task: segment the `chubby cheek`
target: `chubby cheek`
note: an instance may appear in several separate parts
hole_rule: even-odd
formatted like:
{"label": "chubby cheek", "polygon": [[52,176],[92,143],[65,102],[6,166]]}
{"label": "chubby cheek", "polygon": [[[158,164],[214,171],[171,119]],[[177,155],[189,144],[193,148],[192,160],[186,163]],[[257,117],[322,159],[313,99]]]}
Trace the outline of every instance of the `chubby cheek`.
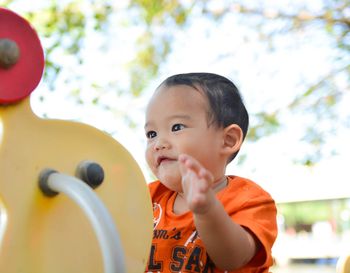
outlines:
{"label": "chubby cheek", "polygon": [[156,171],[154,159],[152,151],[152,147],[148,146],[147,147],[145,153],[145,158],[148,165],[152,172],[155,174],[155,170]]}

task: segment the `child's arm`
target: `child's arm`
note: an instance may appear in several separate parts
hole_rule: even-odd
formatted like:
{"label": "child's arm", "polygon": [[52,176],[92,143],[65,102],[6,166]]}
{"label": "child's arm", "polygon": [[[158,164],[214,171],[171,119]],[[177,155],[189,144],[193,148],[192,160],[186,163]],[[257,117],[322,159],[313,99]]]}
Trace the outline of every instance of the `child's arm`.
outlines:
{"label": "child's arm", "polygon": [[256,253],[259,245],[258,241],[255,238],[250,232],[234,222],[225,211],[223,206],[216,197],[214,192],[211,188],[213,181],[212,175],[193,158],[182,154],[179,158],[184,195],[189,209],[193,212],[195,224],[200,236],[204,243],[210,257],[217,267],[224,270],[231,270],[239,268],[248,263]]}

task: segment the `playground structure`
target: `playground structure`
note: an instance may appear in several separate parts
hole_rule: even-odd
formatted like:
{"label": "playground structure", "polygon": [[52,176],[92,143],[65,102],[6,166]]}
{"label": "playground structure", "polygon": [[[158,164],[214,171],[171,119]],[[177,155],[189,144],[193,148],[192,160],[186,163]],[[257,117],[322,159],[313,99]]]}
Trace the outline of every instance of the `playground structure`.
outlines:
{"label": "playground structure", "polygon": [[25,19],[8,9],[0,8],[0,272],[14,273],[19,272],[54,273],[143,272],[147,263],[152,237],[152,207],[146,183],[139,167],[128,151],[109,135],[85,124],[69,121],[42,119],[34,115],[30,106],[30,95],[40,82],[44,68],[44,57],[43,50],[36,32]]}

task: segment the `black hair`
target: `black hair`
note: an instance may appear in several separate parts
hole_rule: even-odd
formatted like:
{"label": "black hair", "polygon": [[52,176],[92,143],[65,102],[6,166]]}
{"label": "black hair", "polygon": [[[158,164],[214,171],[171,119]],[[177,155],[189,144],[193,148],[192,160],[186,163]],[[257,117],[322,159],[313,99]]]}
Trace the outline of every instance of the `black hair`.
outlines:
{"label": "black hair", "polygon": [[[169,87],[177,85],[186,85],[198,90],[199,87],[207,98],[209,103],[210,110],[208,114],[209,121],[209,125],[213,124],[221,128],[224,128],[232,124],[237,124],[241,129],[243,133],[243,140],[246,136],[249,124],[249,116],[240,93],[238,89],[232,81],[220,75],[209,73],[187,73],[183,74],[179,74],[168,77],[160,86],[165,86]],[[236,156],[238,152],[237,152],[230,157],[228,162],[232,161]]]}

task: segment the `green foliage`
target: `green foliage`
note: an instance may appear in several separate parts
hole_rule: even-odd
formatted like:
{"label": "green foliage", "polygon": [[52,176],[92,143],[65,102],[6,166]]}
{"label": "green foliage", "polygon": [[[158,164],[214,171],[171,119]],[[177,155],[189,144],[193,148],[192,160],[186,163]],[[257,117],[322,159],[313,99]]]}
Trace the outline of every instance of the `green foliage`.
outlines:
{"label": "green foliage", "polygon": [[149,26],[154,24],[161,25],[165,24],[165,21],[170,18],[179,26],[181,26],[186,22],[189,11],[186,7],[182,6],[179,1],[175,0],[164,0],[160,1],[146,0],[132,0],[129,7],[134,7],[140,10],[143,19],[145,23]]}
{"label": "green foliage", "polygon": [[[141,21],[139,24],[145,24],[145,29],[138,39],[137,44],[138,51],[134,60],[129,64],[130,74],[130,83],[132,92],[135,96],[139,96],[146,87],[150,80],[157,77],[161,65],[166,62],[167,57],[171,52],[171,48],[172,36],[166,31],[156,31],[160,29],[165,30],[169,25],[174,28],[180,28],[184,26],[187,20],[190,11],[179,4],[179,1],[173,0],[162,1],[140,0],[134,0],[130,2],[129,8],[138,10]],[[155,33],[160,33],[157,35],[153,34]]]}
{"label": "green foliage", "polygon": [[278,204],[278,211],[284,218],[284,222],[285,228],[294,227],[306,225],[310,226],[316,222],[320,222],[324,221],[338,223],[338,232],[341,232],[342,226],[347,226],[346,220],[340,218],[343,212],[349,211],[349,199],[336,199],[334,200],[321,200],[315,201],[290,203]]}
{"label": "green foliage", "polygon": [[[44,79],[53,91],[55,88],[55,83],[56,79],[62,70],[63,66],[57,62],[53,55],[61,54],[74,56],[78,64],[83,62],[80,52],[84,43],[84,39],[88,30],[86,21],[91,20],[96,30],[100,30],[106,22],[111,11],[111,7],[107,3],[102,5],[93,1],[89,3],[89,9],[93,11],[93,16],[88,16],[84,11],[84,1],[74,0],[64,3],[54,0],[48,0],[42,4],[41,8],[19,14],[28,20],[38,32],[45,45],[44,49],[46,58]],[[12,8],[12,4],[19,2],[11,0],[0,4],[5,7]]]}
{"label": "green foliage", "polygon": [[294,226],[299,223],[302,224],[311,224],[317,221],[326,221],[332,219],[332,212],[331,207],[329,202],[323,201],[313,201],[315,202],[294,203],[279,205],[279,210],[282,215],[284,215],[285,219],[286,226]]}
{"label": "green foliage", "polygon": [[[186,29],[191,18],[205,17],[216,21],[234,17],[239,19],[240,24],[249,26],[272,51],[275,46],[274,40],[282,35],[294,35],[310,29],[323,31],[334,48],[334,65],[329,74],[319,78],[312,82],[306,82],[288,106],[290,111],[307,115],[313,115],[316,121],[337,120],[336,107],[350,87],[350,60],[349,56],[350,44],[350,21],[349,16],[350,4],[348,0],[332,1],[324,0],[318,9],[309,9],[307,4],[290,6],[276,5],[248,4],[243,1],[220,1],[220,8],[215,0],[182,1],[176,0],[131,0],[120,10],[115,0],[72,0],[68,1],[46,0],[34,10],[23,11],[21,15],[27,18],[37,30],[45,45],[46,65],[44,81],[55,91],[57,79],[67,68],[64,60],[68,58],[73,59],[78,71],[78,67],[85,62],[82,53],[88,35],[98,34],[108,40],[109,30],[115,27],[138,27],[140,31],[135,41],[135,56],[126,67],[129,77],[129,86],[121,87],[111,82],[105,83],[119,95],[127,94],[130,89],[133,96],[139,96],[145,91],[151,80],[157,78],[173,49],[173,42],[177,31]],[[248,138],[255,141],[262,137],[275,133],[283,124],[280,113],[285,109],[254,113],[252,120],[255,121],[249,132]],[[314,146],[314,153],[302,159],[304,164],[311,165],[322,158],[322,146],[327,135],[324,128],[328,126],[329,133],[335,129],[331,124],[320,128],[313,123],[305,131],[304,140]],[[111,17],[121,15],[124,11],[129,14],[123,26],[115,26]],[[0,5],[15,10],[22,0],[0,0]],[[81,98],[80,86],[76,85],[72,89],[71,95],[80,103],[85,103]],[[71,74],[66,80],[80,82],[80,75]],[[105,86],[96,87],[93,82],[90,86],[102,95]],[[91,102],[95,106],[103,104],[97,95]],[[347,82],[340,87],[339,80]]]}
{"label": "green foliage", "polygon": [[281,125],[279,122],[278,116],[277,112],[271,113],[264,112],[260,112],[255,114],[254,117],[256,119],[255,124],[256,124],[253,128],[252,126],[248,132],[248,133],[247,137],[252,140],[257,140],[263,137],[270,135],[274,133],[279,129]]}

